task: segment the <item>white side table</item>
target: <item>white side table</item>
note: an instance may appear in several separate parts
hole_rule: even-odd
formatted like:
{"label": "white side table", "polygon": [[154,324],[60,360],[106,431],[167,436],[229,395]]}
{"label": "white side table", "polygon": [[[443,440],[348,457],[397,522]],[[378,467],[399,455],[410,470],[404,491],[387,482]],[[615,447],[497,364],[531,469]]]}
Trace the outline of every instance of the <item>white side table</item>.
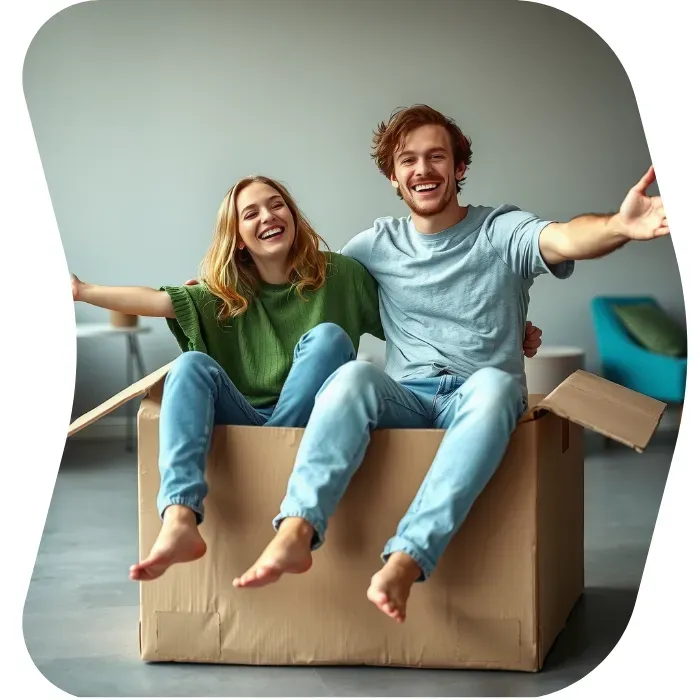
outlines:
{"label": "white side table", "polygon": [[585,353],[581,348],[566,346],[541,346],[534,358],[525,358],[525,371],[529,393],[547,395],[571,374],[580,369],[584,369]]}
{"label": "white side table", "polygon": [[[77,338],[80,339],[113,336],[121,336],[126,338],[127,344],[127,387],[134,383],[134,369],[137,368],[142,379],[147,374],[138,339],[139,334],[150,332],[151,328],[142,326],[124,327],[117,327],[107,323],[76,323],[76,330]],[[126,447],[128,451],[133,451],[135,446],[136,411],[134,401],[126,403],[127,417],[127,432]]]}

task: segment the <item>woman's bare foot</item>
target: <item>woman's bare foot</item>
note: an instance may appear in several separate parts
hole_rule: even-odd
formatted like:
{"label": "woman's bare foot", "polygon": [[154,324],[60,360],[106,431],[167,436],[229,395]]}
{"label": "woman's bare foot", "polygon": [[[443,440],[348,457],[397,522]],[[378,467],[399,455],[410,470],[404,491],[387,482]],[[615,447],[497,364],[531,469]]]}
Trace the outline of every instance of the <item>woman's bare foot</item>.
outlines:
{"label": "woman's bare foot", "polygon": [[185,506],[172,505],[165,510],[162,527],[157,539],[146,559],[130,568],[129,576],[131,580],[140,581],[151,581],[161,576],[172,564],[190,562],[200,558],[206,553],[206,545],[199,532],[194,512]]}
{"label": "woman's bare foot", "polygon": [[373,576],[367,594],[368,599],[372,602],[384,613],[398,622],[403,623],[406,618],[406,606],[412,585],[421,576],[422,570],[413,558],[402,552],[394,552],[389,558],[382,569]]}
{"label": "woman's bare foot", "polygon": [[234,579],[233,586],[238,588],[255,587],[262,587],[275,582],[285,573],[299,574],[308,571],[312,564],[311,543],[314,532],[313,527],[306,521],[301,518],[289,517],[282,521],[278,531],[256,562],[240,577]]}

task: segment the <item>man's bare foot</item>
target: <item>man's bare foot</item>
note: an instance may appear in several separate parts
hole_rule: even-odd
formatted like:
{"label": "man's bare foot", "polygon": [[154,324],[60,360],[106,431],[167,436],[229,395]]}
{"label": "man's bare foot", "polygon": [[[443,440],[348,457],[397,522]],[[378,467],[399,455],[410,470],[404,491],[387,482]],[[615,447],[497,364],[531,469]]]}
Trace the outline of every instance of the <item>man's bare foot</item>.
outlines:
{"label": "man's bare foot", "polygon": [[421,576],[422,570],[413,558],[402,552],[394,552],[389,558],[382,569],[373,576],[367,594],[368,599],[372,602],[384,613],[398,622],[403,623],[406,618],[406,607],[411,588],[414,582]]}
{"label": "man's bare foot", "polygon": [[314,532],[313,527],[306,521],[301,518],[290,517],[283,520],[275,536],[255,563],[240,577],[234,579],[233,586],[239,588],[246,588],[261,587],[274,583],[285,573],[299,574],[308,571],[312,564],[311,543]]}
{"label": "man's bare foot", "polygon": [[151,581],[161,576],[172,564],[190,562],[200,558],[206,553],[206,544],[199,533],[194,512],[185,506],[172,505],[165,510],[162,527],[148,557],[144,560],[130,568],[129,576],[131,580],[140,581]]}

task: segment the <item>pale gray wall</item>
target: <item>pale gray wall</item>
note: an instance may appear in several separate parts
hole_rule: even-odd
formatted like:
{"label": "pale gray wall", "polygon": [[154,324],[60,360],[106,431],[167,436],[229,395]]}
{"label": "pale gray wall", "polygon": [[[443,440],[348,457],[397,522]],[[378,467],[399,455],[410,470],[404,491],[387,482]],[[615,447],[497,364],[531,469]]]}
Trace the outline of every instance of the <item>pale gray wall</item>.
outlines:
{"label": "pale gray wall", "polygon": [[[544,217],[567,218],[581,213],[614,211],[651,162],[637,107],[626,73],[609,47],[592,30],[566,14],[536,3],[457,0],[356,0],[122,1],[99,0],[67,8],[41,28],[27,53],[24,81],[28,106],[69,267],[86,280],[106,284],[175,285],[193,276],[209,241],[217,207],[228,188],[241,176],[258,171],[285,181],[321,234],[336,249],[379,216],[406,213],[390,185],[378,174],[369,156],[372,129],[396,107],[425,101],[455,118],[473,140],[474,160],[461,201],[488,205],[508,201]],[[633,245],[602,260],[582,264],[567,283],[542,278],[534,287],[530,318],[544,329],[546,342],[583,345],[591,370],[598,366],[588,304],[593,293],[652,293],[684,323],[681,284],[671,239]],[[85,411],[124,386],[125,378],[123,347],[118,340],[79,341],[75,414]],[[149,371],[178,355],[178,350],[163,321],[143,320],[154,329],[143,341]],[[78,304],[77,320],[106,320],[106,312]],[[362,349],[382,352],[381,344],[369,342]]]}

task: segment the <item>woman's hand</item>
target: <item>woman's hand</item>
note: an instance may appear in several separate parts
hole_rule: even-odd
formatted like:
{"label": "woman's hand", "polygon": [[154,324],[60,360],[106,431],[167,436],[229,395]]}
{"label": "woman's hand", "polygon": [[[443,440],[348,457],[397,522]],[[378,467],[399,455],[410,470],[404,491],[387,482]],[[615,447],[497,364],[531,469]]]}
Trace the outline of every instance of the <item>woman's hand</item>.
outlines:
{"label": "woman's hand", "polygon": [[81,293],[83,284],[75,274],[71,273],[71,279],[73,299],[76,302],[81,300]]}

